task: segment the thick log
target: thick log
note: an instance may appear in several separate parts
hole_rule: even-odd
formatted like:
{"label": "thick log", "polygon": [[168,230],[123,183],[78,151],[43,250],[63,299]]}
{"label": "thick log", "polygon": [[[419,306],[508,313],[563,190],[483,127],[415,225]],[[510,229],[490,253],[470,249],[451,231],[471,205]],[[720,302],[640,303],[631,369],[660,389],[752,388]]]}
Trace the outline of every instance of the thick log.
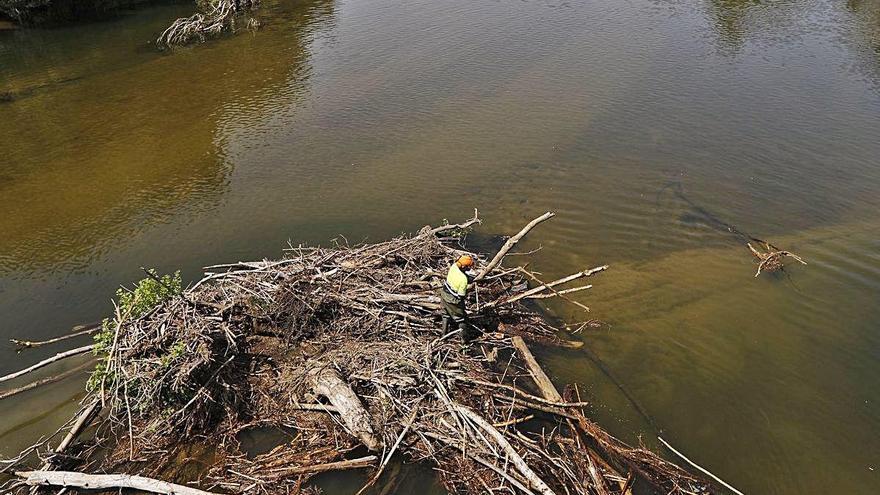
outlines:
{"label": "thick log", "polygon": [[564,400],[549,378],[540,366],[527,346],[522,338],[518,336],[513,336],[512,342],[514,346],[519,352],[529,371],[529,372],[545,399],[559,403],[563,402]]}
{"label": "thick log", "polygon": [[359,438],[366,447],[374,452],[382,448],[382,443],[375,434],[372,427],[369,414],[366,410],[358,397],[350,387],[332,367],[325,367],[311,373],[314,392],[327,398],[336,409],[352,434]]}
{"label": "thick log", "polygon": [[3,382],[17,378],[31,372],[55,362],[63,359],[88,352],[89,352],[94,348],[93,344],[59,353],[52,357],[48,358],[20,371],[8,374],[0,378],[0,382]]}
{"label": "thick log", "polygon": [[26,484],[33,486],[53,486],[72,487],[93,490],[100,490],[125,488],[166,495],[215,495],[210,492],[146,477],[124,474],[90,474],[68,471],[23,471],[15,474],[24,479]]}
{"label": "thick log", "polygon": [[511,249],[532,229],[540,223],[553,217],[555,214],[551,212],[547,212],[533,220],[528,224],[518,233],[509,239],[507,241],[493,258],[479,273],[474,279],[474,282],[481,280],[499,264],[507,253]]}

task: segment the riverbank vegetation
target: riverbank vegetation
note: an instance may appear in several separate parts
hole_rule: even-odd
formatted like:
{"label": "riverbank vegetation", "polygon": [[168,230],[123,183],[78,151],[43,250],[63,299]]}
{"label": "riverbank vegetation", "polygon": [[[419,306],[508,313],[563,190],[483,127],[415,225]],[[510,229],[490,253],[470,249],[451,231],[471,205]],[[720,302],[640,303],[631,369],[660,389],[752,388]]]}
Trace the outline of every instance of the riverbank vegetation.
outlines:
{"label": "riverbank vegetation", "polygon": [[112,14],[120,9],[150,2],[152,0],[0,0],[0,19],[7,18],[21,25],[56,24],[99,18]]}
{"label": "riverbank vegetation", "polygon": [[[81,410],[67,425],[67,436],[53,449],[45,438],[2,468],[19,476],[9,483],[26,492],[28,485],[59,485],[84,488],[133,488],[161,493],[314,493],[307,480],[321,472],[370,468],[362,493],[377,483],[394,483],[381,475],[392,458],[434,466],[444,486],[452,493],[599,494],[629,494],[640,485],[668,494],[711,493],[711,485],[641,446],[632,446],[614,437],[588,419],[581,390],[573,385],[558,391],[529,350],[529,344],[576,346],[538,312],[535,301],[555,297],[590,310],[567,295],[592,288],[591,284],[565,286],[607,270],[602,264],[547,283],[524,265],[505,265],[505,256],[532,228],[554,216],[551,212],[535,219],[509,240],[491,260],[465,250],[460,237],[480,221],[477,216],[462,224],[423,228],[419,233],[374,244],[351,246],[343,239],[330,248],[291,246],[282,259],[214,265],[199,282],[182,291],[179,276],[160,276],[153,272],[133,289],[118,292],[113,318],[105,321],[93,347],[101,363],[93,375]],[[462,345],[456,330],[446,333],[441,328],[437,292],[449,263],[465,252],[482,260],[468,303],[473,322],[484,334],[471,345]],[[280,433],[276,446],[257,455],[242,447],[242,435],[266,428]],[[27,469],[39,459],[43,467]]]}
{"label": "riverbank vegetation", "polygon": [[[160,34],[156,42],[160,48],[168,48],[202,41],[219,35],[224,32],[233,32],[242,28],[255,29],[260,26],[256,18],[244,15],[259,4],[259,0],[196,0],[197,12],[191,16],[177,19]],[[53,25],[102,18],[113,14],[122,9],[148,3],[155,3],[156,0],[0,0],[0,21],[7,19],[21,25]],[[0,102],[5,97],[0,93]]]}

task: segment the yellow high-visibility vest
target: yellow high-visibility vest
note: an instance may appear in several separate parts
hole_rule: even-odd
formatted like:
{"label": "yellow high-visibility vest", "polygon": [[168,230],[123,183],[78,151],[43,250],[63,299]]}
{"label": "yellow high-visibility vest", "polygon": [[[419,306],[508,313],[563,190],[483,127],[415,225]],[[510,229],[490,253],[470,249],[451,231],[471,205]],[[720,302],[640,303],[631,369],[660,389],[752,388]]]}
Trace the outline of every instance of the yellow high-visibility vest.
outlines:
{"label": "yellow high-visibility vest", "polygon": [[464,297],[467,291],[468,279],[465,273],[454,263],[450,268],[446,280],[446,289],[451,293],[460,297]]}

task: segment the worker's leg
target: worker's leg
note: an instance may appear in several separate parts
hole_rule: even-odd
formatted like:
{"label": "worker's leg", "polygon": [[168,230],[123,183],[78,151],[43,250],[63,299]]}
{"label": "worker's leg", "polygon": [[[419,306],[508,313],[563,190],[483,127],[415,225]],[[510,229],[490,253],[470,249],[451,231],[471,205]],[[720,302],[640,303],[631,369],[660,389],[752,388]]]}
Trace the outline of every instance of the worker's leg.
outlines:
{"label": "worker's leg", "polygon": [[456,307],[456,314],[452,316],[460,331],[460,336],[463,342],[467,343],[472,341],[480,336],[481,332],[468,321],[464,300]]}
{"label": "worker's leg", "polygon": [[455,322],[455,315],[459,312],[458,307],[457,308],[459,300],[441,288],[438,292],[438,296],[440,297],[443,309],[442,310],[442,330],[443,334],[447,333],[450,329],[450,321]]}
{"label": "worker's leg", "polygon": [[459,328],[462,339],[467,342],[479,335],[474,335],[474,331],[468,322],[466,312],[464,299],[456,297],[441,289],[440,296],[444,309],[443,326],[443,334],[448,333],[449,319]]}

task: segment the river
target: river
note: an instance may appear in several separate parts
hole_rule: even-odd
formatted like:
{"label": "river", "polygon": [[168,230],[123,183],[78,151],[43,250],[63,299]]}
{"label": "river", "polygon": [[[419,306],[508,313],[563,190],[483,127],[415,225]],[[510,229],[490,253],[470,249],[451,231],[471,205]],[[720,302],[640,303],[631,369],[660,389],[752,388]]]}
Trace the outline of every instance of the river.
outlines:
{"label": "river", "polygon": [[[48,338],[109,314],[115,287],[142,278],[141,266],[181,271],[190,282],[210,263],[278,256],[287,242],[327,244],[341,234],[350,241],[379,240],[432,223],[466,218],[478,206],[488,233],[511,233],[545,210],[557,212],[521,249],[536,249],[531,266],[551,279],[592,265],[611,264],[590,290],[575,294],[605,325],[578,333],[588,350],[546,350],[540,355],[556,379],[583,383],[595,418],[619,437],[656,446],[657,429],[680,450],[748,494],[880,494],[880,44],[880,0],[653,0],[395,1],[267,0],[259,11],[263,28],[172,52],[158,52],[151,41],[175,18],[193,10],[187,2],[130,10],[108,20],[62,28],[0,31],[0,95],[0,153],[0,338]],[[0,402],[0,455],[8,456],[58,427],[75,410],[85,377],[81,376]],[[713,218],[799,254],[810,264],[754,278],[755,265],[744,245]],[[0,343],[0,375],[18,369],[69,346],[47,347],[16,354],[13,345]],[[425,491],[431,472],[415,470],[396,492]],[[328,493],[347,493],[357,480],[324,479]],[[570,307],[552,305],[548,309],[569,322],[585,319]],[[44,377],[81,364],[74,361],[45,370]]]}

